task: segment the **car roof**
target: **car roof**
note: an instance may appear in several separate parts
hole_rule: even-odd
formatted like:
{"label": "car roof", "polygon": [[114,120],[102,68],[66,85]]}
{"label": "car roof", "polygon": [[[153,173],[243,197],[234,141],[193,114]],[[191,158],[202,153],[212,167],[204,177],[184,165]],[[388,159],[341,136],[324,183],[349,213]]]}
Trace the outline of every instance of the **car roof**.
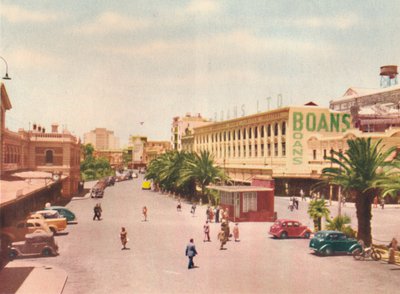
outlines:
{"label": "car roof", "polygon": [[301,222],[297,220],[285,219],[278,219],[275,221],[284,222],[297,222],[301,223]]}
{"label": "car roof", "polygon": [[59,212],[55,210],[47,209],[49,210],[39,210],[34,213],[38,213],[40,214],[44,213],[49,214],[55,214]]}

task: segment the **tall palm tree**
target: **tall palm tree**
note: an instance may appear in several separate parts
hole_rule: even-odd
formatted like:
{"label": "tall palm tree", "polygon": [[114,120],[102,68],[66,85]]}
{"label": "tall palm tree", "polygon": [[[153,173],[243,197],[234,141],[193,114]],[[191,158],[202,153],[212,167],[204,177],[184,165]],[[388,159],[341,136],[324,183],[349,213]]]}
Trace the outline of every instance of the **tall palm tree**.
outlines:
{"label": "tall palm tree", "polygon": [[313,220],[314,224],[315,231],[320,231],[321,229],[321,221],[322,217],[328,218],[330,212],[328,208],[324,199],[316,199],[311,201],[310,201],[307,213],[308,213]]}
{"label": "tall palm tree", "polygon": [[349,147],[344,153],[333,151],[333,156],[326,158],[336,165],[322,170],[323,176],[325,182],[332,184],[341,186],[345,192],[347,192],[355,199],[356,211],[358,222],[358,234],[357,238],[363,240],[368,247],[371,243],[372,239],[371,232],[371,205],[375,196],[380,195],[384,188],[383,183],[387,184],[391,176],[395,171],[396,166],[398,166],[398,158],[390,160],[396,148],[394,147],[384,150],[384,146],[381,144],[381,140],[373,143],[370,138],[357,138],[355,139],[346,141]]}
{"label": "tall palm tree", "polygon": [[[214,158],[208,150],[204,150],[199,153],[201,154],[193,153],[188,157],[186,162],[181,172],[181,181],[184,182],[190,179],[194,179],[197,185],[201,188],[201,192],[202,196],[206,195],[206,187],[212,183],[225,179],[226,177],[222,169],[215,165]],[[210,195],[211,194],[207,193],[208,203],[211,203]]]}

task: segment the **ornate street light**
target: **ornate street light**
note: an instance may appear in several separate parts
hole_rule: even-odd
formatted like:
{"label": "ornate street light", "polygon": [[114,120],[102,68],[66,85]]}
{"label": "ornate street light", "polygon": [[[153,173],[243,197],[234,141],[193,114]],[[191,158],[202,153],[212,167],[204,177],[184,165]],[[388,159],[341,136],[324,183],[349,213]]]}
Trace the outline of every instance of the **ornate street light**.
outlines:
{"label": "ornate street light", "polygon": [[2,57],[0,55],[0,57],[4,62],[6,66],[6,73],[4,77],[1,79],[7,80],[11,80],[11,79],[8,74],[8,64],[6,60]]}

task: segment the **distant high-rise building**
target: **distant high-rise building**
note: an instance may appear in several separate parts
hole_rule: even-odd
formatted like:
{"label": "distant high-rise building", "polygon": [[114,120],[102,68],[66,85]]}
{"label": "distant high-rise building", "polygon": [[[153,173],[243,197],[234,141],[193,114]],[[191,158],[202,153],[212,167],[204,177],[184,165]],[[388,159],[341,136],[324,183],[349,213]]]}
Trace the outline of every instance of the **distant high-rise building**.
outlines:
{"label": "distant high-rise building", "polygon": [[189,130],[193,130],[193,128],[202,126],[213,123],[202,117],[199,113],[193,116],[188,112],[185,116],[181,117],[174,117],[172,122],[171,133],[171,149],[181,151],[182,149],[182,138]]}
{"label": "distant high-rise building", "polygon": [[115,136],[113,131],[108,130],[105,128],[97,128],[85,134],[84,135],[84,144],[91,144],[94,146],[95,150],[107,150],[118,149],[119,147],[119,138]]}

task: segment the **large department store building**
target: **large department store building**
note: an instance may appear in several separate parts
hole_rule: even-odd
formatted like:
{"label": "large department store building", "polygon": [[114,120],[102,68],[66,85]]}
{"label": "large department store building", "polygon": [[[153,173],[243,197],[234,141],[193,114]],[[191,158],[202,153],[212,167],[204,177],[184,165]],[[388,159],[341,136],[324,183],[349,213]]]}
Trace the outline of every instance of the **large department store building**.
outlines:
{"label": "large department store building", "polygon": [[197,153],[202,150],[208,150],[213,154],[218,165],[220,165],[235,183],[251,183],[253,178],[261,176],[271,177],[275,179],[276,195],[299,195],[300,188],[310,194],[311,187],[320,179],[322,169],[331,163],[324,158],[330,155],[330,150],[343,151],[347,148],[347,140],[356,137],[371,137],[375,140],[382,139],[386,147],[397,146],[400,150],[400,128],[389,128],[385,132],[365,133],[352,127],[352,119],[350,113],[340,112],[327,108],[310,105],[311,106],[291,106],[203,126],[194,129],[194,149]]}

